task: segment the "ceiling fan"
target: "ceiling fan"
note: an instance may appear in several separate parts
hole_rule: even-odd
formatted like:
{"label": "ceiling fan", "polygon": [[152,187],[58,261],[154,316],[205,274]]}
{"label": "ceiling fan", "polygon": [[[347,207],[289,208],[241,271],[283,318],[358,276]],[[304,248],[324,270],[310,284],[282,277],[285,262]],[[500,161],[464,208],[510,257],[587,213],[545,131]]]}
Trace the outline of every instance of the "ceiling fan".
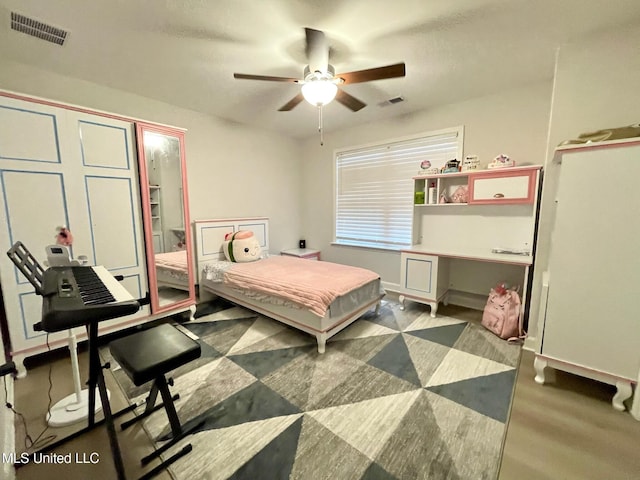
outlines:
{"label": "ceiling fan", "polygon": [[[320,108],[329,103],[334,99],[354,112],[358,111],[367,105],[362,101],[340,89],[339,85],[344,85],[405,76],[405,64],[403,63],[339,74],[335,74],[334,68],[329,62],[329,46],[325,34],[321,31],[305,27],[306,43],[306,54],[309,64],[305,67],[302,79],[281,77],[234,73],[234,78],[241,79],[286,82],[302,85],[301,91],[293,98],[279,109],[279,111],[290,111],[305,99],[311,104]],[[320,122],[320,132],[322,127]]]}

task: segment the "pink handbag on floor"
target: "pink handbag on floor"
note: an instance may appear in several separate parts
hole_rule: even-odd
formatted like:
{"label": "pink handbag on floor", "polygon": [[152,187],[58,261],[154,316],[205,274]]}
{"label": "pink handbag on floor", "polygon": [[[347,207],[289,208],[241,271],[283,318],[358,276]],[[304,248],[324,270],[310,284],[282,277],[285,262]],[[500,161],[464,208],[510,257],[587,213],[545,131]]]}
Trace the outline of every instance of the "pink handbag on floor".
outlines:
{"label": "pink handbag on floor", "polygon": [[523,331],[521,305],[520,297],[516,289],[506,289],[503,283],[491,289],[486,305],[484,309],[481,323],[487,329],[498,336],[511,342],[519,342],[527,336]]}

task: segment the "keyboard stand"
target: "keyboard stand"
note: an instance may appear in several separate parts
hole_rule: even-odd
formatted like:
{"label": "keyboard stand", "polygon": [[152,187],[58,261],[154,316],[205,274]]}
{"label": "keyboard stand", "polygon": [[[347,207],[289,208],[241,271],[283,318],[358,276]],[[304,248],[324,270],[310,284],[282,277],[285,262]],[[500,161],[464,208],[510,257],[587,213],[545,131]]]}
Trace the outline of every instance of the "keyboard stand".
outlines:
{"label": "keyboard stand", "polygon": [[[103,367],[100,361],[98,345],[98,322],[92,322],[86,325],[88,335],[89,373],[88,387],[89,393],[88,426],[60,440],[48,445],[29,455],[29,461],[20,463],[14,465],[16,469],[25,464],[29,464],[35,455],[49,452],[66,443],[102,425],[106,424],[112,454],[118,480],[126,480],[123,462],[114,424],[114,419],[134,410],[138,406],[134,403],[115,413],[111,411],[103,370],[103,368],[109,368],[108,364]],[[100,395],[104,417],[101,421],[95,421],[96,386]]]}
{"label": "keyboard stand", "polygon": [[[82,387],[78,361],[78,356],[77,339],[72,329],[68,329],[67,345],[70,353],[71,367],[74,388],[72,393],[62,399],[52,406],[47,417],[47,422],[50,427],[61,427],[75,424],[84,421],[88,418],[88,389]],[[97,399],[94,411],[97,415],[102,409],[102,405]]]}
{"label": "keyboard stand", "polygon": [[[67,442],[101,425],[106,424],[111,449],[118,480],[126,480],[123,462],[113,420],[118,417],[135,409],[137,405],[133,404],[115,413],[111,411],[102,365],[100,361],[98,346],[98,321],[90,321],[85,324],[88,336],[89,369],[88,390],[88,426],[31,454],[28,460],[13,465],[16,469],[31,462],[35,455],[45,453],[53,450]],[[34,287],[36,294],[43,296],[48,295],[44,283],[44,269],[22,242],[17,241],[7,253],[10,259]],[[104,419],[100,421],[95,421],[96,387],[99,392],[101,400]],[[149,294],[145,298],[138,301],[139,306],[149,304]],[[114,281],[117,286],[118,282],[114,276]],[[109,368],[108,364],[103,368]]]}
{"label": "keyboard stand", "polygon": [[116,433],[103,371],[103,367],[100,361],[98,347],[98,322],[93,322],[87,326],[89,338],[89,399],[88,428],[92,427],[95,423],[95,404],[96,384],[99,391],[103,409],[104,417],[108,433],[114,463],[119,480],[125,480],[124,466]]}

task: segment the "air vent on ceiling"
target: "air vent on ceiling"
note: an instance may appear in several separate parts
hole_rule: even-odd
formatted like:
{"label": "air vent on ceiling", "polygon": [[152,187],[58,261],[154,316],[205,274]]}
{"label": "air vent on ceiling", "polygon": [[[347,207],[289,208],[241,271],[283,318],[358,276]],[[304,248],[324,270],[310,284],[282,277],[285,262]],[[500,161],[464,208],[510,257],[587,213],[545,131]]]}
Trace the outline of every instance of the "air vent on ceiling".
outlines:
{"label": "air vent on ceiling", "polygon": [[404,101],[404,97],[400,96],[396,96],[396,97],[391,98],[382,102],[378,104],[381,107],[387,106],[403,102]]}
{"label": "air vent on ceiling", "polygon": [[68,34],[68,32],[17,13],[11,11],[11,28],[15,30],[35,37],[61,46],[63,45]]}

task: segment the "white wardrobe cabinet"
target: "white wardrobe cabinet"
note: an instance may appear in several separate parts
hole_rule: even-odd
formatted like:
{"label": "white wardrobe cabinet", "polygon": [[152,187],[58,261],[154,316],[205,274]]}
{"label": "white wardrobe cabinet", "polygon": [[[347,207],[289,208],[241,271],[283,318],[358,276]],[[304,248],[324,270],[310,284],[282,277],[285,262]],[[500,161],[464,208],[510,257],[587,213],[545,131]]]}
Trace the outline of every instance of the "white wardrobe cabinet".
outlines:
{"label": "white wardrobe cabinet", "polygon": [[640,290],[640,190],[637,185],[640,174],[640,140],[635,140],[565,147],[557,149],[555,161],[561,163],[548,271],[545,278],[539,323],[541,338],[535,361],[536,382],[545,383],[544,369],[549,366],[617,386],[618,391],[613,400],[613,407],[621,411],[625,408],[622,402],[631,395],[631,385],[636,381],[640,367],[640,318],[636,301]]}
{"label": "white wardrobe cabinet", "polygon": [[[34,331],[33,325],[41,320],[42,299],[5,254],[19,239],[46,268],[45,246],[55,244],[56,228],[65,224],[73,234],[72,257],[86,255],[90,265],[104,265],[113,275],[124,276],[122,284],[134,298],[142,298],[149,292],[142,208],[134,122],[111,115],[99,114],[42,100],[30,101],[18,95],[0,92],[0,271],[0,278],[11,344],[10,353],[17,365],[21,367],[25,357],[66,345],[68,332],[49,334]],[[133,315],[99,323],[100,332],[104,332],[146,321],[152,317],[147,304]],[[73,331],[81,341],[87,333],[82,327]]]}

